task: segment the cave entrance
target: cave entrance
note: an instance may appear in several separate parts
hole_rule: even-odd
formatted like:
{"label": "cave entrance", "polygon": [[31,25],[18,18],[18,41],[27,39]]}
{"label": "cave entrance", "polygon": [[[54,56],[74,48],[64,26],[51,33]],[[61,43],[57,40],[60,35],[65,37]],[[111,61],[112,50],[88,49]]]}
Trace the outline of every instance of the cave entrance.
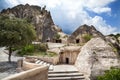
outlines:
{"label": "cave entrance", "polygon": [[62,43],[62,40],[60,39],[54,41],[57,43]]}
{"label": "cave entrance", "polygon": [[66,58],[66,64],[69,64],[69,58]]}
{"label": "cave entrance", "polygon": [[76,43],[80,43],[80,40],[78,39],[76,39]]}
{"label": "cave entrance", "polygon": [[50,42],[51,41],[47,39],[46,42]]}

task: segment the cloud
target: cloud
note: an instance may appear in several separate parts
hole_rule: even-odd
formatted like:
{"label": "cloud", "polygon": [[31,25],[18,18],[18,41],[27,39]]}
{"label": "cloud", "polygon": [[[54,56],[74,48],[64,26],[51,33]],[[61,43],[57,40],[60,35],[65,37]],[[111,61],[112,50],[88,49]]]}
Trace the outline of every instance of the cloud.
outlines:
{"label": "cloud", "polygon": [[100,1],[94,0],[89,0],[89,2],[86,2],[86,7],[89,8],[87,9],[96,13],[100,13],[109,12],[111,11],[111,8],[108,7],[108,3],[109,4],[115,1],[116,0],[98,0]]}
{"label": "cloud", "polygon": [[[111,27],[111,26],[107,24],[105,20],[103,20],[103,18],[99,16],[95,16],[95,17],[90,19],[85,22],[86,23],[89,25],[93,25],[100,31],[104,34],[110,34],[112,33],[110,32],[115,33],[115,31],[118,29],[114,27]],[[99,24],[99,25],[98,26],[98,24]]]}
{"label": "cloud", "polygon": [[96,13],[101,14],[99,13],[111,12],[111,8],[105,7],[102,8],[98,7],[96,8],[95,8],[92,10]]}
{"label": "cloud", "polygon": [[24,4],[28,3],[32,5],[37,5],[41,6],[46,5],[48,10],[50,10],[55,23],[61,26],[62,28],[63,29],[71,31],[73,31],[78,27],[83,24],[86,24],[93,25],[100,31],[104,34],[108,34],[116,32],[116,28],[111,26],[108,24],[106,22],[102,16],[97,16],[97,15],[92,17],[88,14],[90,13],[85,10],[90,10],[88,11],[93,12],[99,14],[105,13],[107,14],[111,12],[111,8],[108,5],[116,0],[98,0],[100,1],[96,0],[5,0],[8,5],[9,3],[9,6],[14,6],[20,4]]}

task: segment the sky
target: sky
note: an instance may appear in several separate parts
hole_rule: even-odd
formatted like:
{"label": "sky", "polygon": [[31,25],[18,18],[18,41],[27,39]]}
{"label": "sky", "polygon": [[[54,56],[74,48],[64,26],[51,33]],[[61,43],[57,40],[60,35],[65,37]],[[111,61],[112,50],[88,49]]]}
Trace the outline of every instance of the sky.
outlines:
{"label": "sky", "polygon": [[98,30],[104,34],[105,35],[111,34],[120,33],[120,0],[0,0],[0,10],[5,9],[9,7],[13,7],[19,4],[25,4],[27,3],[31,5],[37,5],[43,7],[45,4],[47,9],[47,10],[51,12],[52,17],[55,24],[62,28],[63,31],[69,34],[73,32],[75,30],[80,26],[84,24],[91,25],[95,26],[97,30]]}

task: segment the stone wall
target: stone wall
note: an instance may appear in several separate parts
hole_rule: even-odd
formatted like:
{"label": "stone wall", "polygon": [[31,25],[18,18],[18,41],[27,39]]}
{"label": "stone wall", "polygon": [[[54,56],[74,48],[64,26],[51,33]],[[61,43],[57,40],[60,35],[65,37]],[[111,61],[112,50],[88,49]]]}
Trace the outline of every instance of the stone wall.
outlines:
{"label": "stone wall", "polygon": [[39,67],[29,70],[16,74],[8,77],[4,79],[1,80],[48,80],[48,66],[42,66],[40,67]]}
{"label": "stone wall", "polygon": [[23,63],[21,68],[23,69],[21,70],[25,70],[24,71],[32,69],[37,67],[41,67],[43,65],[32,63],[28,62],[24,60],[23,59]]}
{"label": "stone wall", "polygon": [[[60,56],[60,63],[70,64],[74,64],[77,58],[79,51],[65,51],[61,53]],[[68,60],[69,61],[66,60],[67,58]]]}
{"label": "stone wall", "polygon": [[56,64],[59,62],[59,56],[53,57],[41,57],[31,56],[33,57],[29,56],[25,58],[30,58],[39,59],[44,61],[55,65]]}

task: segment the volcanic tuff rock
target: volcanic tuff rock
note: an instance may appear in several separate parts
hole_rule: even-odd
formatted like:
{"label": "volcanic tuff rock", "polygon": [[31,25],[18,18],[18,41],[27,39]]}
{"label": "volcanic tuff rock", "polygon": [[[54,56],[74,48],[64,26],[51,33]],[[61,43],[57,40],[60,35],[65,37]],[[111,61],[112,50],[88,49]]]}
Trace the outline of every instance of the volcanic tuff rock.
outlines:
{"label": "volcanic tuff rock", "polygon": [[68,42],[72,43],[76,43],[75,42],[76,39],[80,39],[80,42],[84,42],[83,36],[87,35],[91,35],[93,37],[100,37],[104,38],[103,34],[96,30],[94,26],[90,25],[92,26],[89,26],[85,24],[83,25],[78,28],[72,33],[68,39]]}
{"label": "volcanic tuff rock", "polygon": [[119,39],[113,36],[106,36],[106,40],[109,42],[111,43],[109,44],[112,44],[114,48],[114,51],[118,52],[120,55],[120,46]]}
{"label": "volcanic tuff rock", "polygon": [[[79,54],[75,63],[75,64],[80,71],[81,72],[82,72],[88,75],[93,78],[94,78],[99,75],[103,74],[105,70],[109,70],[111,66],[112,67],[120,67],[120,63],[118,55],[118,53],[114,51],[114,47],[111,45],[110,44],[110,43],[103,39],[99,37],[95,38],[93,38],[89,41],[81,48],[81,52]],[[90,79],[93,80],[95,79]]]}
{"label": "volcanic tuff rock", "polygon": [[62,31],[59,27],[55,25],[52,19],[51,15],[49,11],[45,10],[46,6],[42,8],[38,6],[35,6],[31,5],[31,6],[28,4],[24,5],[20,4],[22,5],[15,6],[15,7],[2,10],[0,14],[6,14],[12,16],[14,16],[18,18],[22,18],[27,19],[27,21],[32,23],[34,25],[37,35],[37,39],[42,41],[45,42],[48,38],[52,41],[54,37],[54,35],[58,33],[58,32],[62,32]]}

